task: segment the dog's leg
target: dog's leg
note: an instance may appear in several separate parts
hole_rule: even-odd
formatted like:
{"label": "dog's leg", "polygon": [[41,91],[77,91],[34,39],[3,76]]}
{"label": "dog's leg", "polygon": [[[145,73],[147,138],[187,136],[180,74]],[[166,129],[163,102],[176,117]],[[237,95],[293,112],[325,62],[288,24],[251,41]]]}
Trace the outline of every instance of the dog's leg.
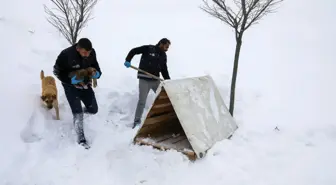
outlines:
{"label": "dog's leg", "polygon": [[56,120],[60,120],[59,111],[59,107],[58,102],[56,99],[54,102],[54,106],[53,104],[56,114]]}

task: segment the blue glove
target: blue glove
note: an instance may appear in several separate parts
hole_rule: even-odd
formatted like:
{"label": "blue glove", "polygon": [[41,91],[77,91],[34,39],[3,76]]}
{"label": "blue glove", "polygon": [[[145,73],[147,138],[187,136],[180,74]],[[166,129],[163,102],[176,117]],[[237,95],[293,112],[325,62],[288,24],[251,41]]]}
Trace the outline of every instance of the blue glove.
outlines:
{"label": "blue glove", "polygon": [[84,79],[76,80],[76,75],[74,75],[71,79],[71,84],[75,84],[74,85],[84,81]]}
{"label": "blue glove", "polygon": [[95,75],[93,76],[92,77],[92,78],[97,79],[100,75],[99,71],[96,71]]}
{"label": "blue glove", "polygon": [[125,61],[124,65],[128,68],[131,66],[131,63],[127,61]]}

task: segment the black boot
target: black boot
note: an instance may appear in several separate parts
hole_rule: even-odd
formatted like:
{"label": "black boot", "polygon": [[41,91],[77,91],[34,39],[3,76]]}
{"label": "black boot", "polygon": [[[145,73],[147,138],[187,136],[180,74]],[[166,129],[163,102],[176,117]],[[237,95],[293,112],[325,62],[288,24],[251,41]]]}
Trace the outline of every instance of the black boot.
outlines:
{"label": "black boot", "polygon": [[132,129],[133,129],[137,126],[140,125],[141,119],[135,119],[133,123]]}
{"label": "black boot", "polygon": [[78,145],[79,144],[83,146],[88,149],[89,148],[89,144],[88,146],[84,133],[83,126],[83,117],[84,117],[83,113],[77,113],[79,114],[74,114],[74,119],[73,117],[75,130],[76,132]]}

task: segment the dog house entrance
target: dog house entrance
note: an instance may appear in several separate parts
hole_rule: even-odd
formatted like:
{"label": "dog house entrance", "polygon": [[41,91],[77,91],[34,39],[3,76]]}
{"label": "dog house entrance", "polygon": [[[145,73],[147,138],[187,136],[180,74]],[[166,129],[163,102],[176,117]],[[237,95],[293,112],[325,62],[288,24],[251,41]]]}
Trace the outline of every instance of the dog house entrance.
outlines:
{"label": "dog house entrance", "polygon": [[166,92],[162,86],[162,90],[155,100],[142,125],[134,139],[134,142],[141,145],[148,145],[161,150],[167,150],[172,149],[180,152],[188,156],[192,160],[196,159],[196,156],[189,142],[183,129]]}

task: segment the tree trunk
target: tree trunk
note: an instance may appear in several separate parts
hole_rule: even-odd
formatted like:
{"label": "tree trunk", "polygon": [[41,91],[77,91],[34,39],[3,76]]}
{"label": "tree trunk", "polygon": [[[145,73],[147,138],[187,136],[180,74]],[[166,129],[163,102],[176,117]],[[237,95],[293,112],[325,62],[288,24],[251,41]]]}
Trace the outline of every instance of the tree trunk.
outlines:
{"label": "tree trunk", "polygon": [[76,39],[77,36],[72,36],[72,43],[70,44],[74,45],[77,41],[77,37]]}
{"label": "tree trunk", "polygon": [[234,109],[235,97],[236,79],[237,79],[238,65],[240,53],[241,48],[242,44],[242,35],[241,33],[237,39],[236,37],[236,44],[235,53],[233,69],[231,85],[230,100],[230,104],[229,111],[231,115],[232,117],[233,115]]}

